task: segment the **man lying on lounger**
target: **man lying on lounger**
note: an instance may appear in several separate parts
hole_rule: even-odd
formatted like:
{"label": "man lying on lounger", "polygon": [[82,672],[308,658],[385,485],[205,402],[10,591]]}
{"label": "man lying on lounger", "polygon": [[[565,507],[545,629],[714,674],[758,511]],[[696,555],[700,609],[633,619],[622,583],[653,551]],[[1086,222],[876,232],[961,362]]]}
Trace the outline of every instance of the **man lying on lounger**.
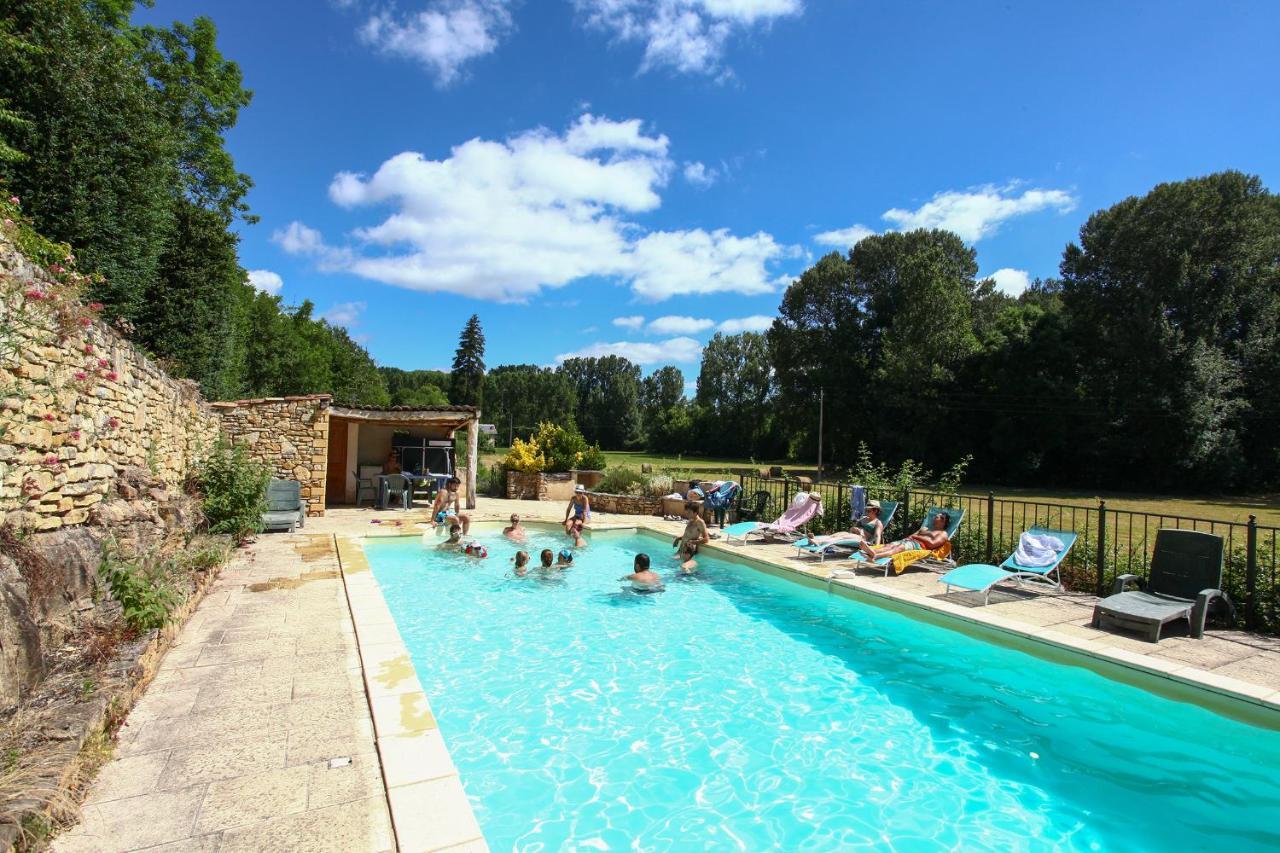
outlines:
{"label": "man lying on lounger", "polygon": [[879,546],[871,546],[864,542],[860,547],[861,553],[870,560],[892,556],[903,552],[917,550],[931,551],[942,546],[948,540],[947,533],[950,517],[947,512],[938,512],[932,519],[932,527],[924,527],[904,539]]}

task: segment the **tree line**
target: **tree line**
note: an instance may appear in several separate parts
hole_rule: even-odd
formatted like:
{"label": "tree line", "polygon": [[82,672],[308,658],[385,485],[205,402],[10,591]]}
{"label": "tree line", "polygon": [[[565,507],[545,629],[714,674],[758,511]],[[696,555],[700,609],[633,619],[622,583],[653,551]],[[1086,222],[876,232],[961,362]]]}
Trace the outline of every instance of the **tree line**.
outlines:
{"label": "tree line", "polygon": [[316,318],[311,302],[289,307],[277,296],[255,290],[238,260],[236,227],[256,222],[246,203],[251,178],[238,171],[225,146],[225,135],[251,100],[238,66],[220,54],[214,22],[202,17],[166,28],[131,24],[136,0],[12,0],[0,19],[0,182],[46,238],[74,246],[79,269],[102,275],[90,296],[104,305],[104,316],[179,376],[195,379],[208,399],[297,394],[325,390],[353,403],[388,403],[386,384],[368,353],[341,328]]}

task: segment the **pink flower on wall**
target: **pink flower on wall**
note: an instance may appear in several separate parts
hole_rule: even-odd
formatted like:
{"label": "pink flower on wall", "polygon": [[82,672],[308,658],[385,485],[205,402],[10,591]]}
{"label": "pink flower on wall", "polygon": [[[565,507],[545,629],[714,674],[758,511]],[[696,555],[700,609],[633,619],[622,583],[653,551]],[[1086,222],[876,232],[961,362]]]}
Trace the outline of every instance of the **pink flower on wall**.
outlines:
{"label": "pink flower on wall", "polygon": [[91,302],[88,306],[90,310],[97,312],[102,311],[104,307],[103,303],[97,302]]}
{"label": "pink flower on wall", "polygon": [[104,358],[98,358],[98,367],[106,369],[109,365],[109,361]]}
{"label": "pink flower on wall", "polygon": [[20,197],[16,196],[11,196],[9,200],[11,204],[16,205],[20,205]]}
{"label": "pink flower on wall", "polygon": [[80,430],[73,430],[68,434],[72,441],[80,441],[82,434]]}
{"label": "pink flower on wall", "polygon": [[46,413],[42,416],[44,421],[51,422],[55,420],[55,416],[51,413]]}
{"label": "pink flower on wall", "polygon": [[87,355],[93,354],[95,350],[93,344],[85,344],[83,351]]}
{"label": "pink flower on wall", "polygon": [[43,464],[48,467],[53,467],[59,465],[59,459],[57,455],[53,454],[47,454],[43,460]]}
{"label": "pink flower on wall", "polygon": [[118,381],[119,377],[118,373],[114,371],[110,371],[105,374],[106,379],[109,381]]}
{"label": "pink flower on wall", "polygon": [[45,299],[46,295],[43,291],[36,288],[32,288],[24,291],[24,296],[29,299],[37,301]]}
{"label": "pink flower on wall", "polygon": [[119,428],[120,424],[120,420],[116,417],[109,417],[108,424],[109,428],[113,430]]}
{"label": "pink flower on wall", "polygon": [[87,373],[84,371],[75,371],[74,378],[78,381],[85,381],[87,378]]}

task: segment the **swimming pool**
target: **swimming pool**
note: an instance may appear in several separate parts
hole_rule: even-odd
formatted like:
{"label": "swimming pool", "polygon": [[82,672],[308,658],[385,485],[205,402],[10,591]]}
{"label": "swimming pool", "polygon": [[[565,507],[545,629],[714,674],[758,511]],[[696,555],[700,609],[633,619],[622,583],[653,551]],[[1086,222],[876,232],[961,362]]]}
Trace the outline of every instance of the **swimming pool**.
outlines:
{"label": "swimming pool", "polygon": [[[487,839],[494,849],[624,848],[824,849],[857,845],[917,849],[945,847],[1020,849],[1273,849],[1280,845],[1280,734],[1102,677],[1087,668],[1061,665],[894,612],[769,576],[742,565],[705,555],[696,579],[669,581],[664,593],[638,596],[619,587],[636,551],[648,551],[663,574],[670,576],[669,543],[651,534],[597,533],[572,569],[550,580],[510,577],[512,546],[495,533],[481,533],[491,555],[484,561],[426,550],[415,536],[366,540],[365,552],[403,637]],[[528,548],[562,547],[564,537],[538,533]]]}

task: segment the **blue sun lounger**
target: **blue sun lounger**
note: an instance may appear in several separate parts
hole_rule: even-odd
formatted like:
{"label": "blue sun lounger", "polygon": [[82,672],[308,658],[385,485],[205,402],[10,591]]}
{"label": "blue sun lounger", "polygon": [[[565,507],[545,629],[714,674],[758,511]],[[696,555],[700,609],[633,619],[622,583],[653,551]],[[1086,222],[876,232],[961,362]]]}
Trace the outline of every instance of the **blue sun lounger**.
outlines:
{"label": "blue sun lounger", "polygon": [[988,604],[991,589],[998,584],[1011,580],[1020,585],[1026,580],[1049,584],[1055,589],[1062,589],[1059,566],[1070,551],[1078,536],[1075,532],[1057,530],[1041,527],[1032,527],[1027,532],[1034,535],[1049,535],[1061,540],[1064,547],[1056,556],[1052,564],[1045,566],[1022,566],[1016,562],[1016,552],[998,566],[986,564],[971,564],[958,567],[939,578],[938,582],[946,585],[948,594],[953,587],[984,593],[984,604]]}
{"label": "blue sun lounger", "polygon": [[[841,555],[858,550],[862,540],[858,538],[844,539],[821,543],[816,543],[807,538],[795,543],[797,550],[797,557],[805,554],[818,555],[822,562],[828,554],[835,555]],[[898,506],[898,501],[881,501],[881,521],[885,528],[890,524]]]}

